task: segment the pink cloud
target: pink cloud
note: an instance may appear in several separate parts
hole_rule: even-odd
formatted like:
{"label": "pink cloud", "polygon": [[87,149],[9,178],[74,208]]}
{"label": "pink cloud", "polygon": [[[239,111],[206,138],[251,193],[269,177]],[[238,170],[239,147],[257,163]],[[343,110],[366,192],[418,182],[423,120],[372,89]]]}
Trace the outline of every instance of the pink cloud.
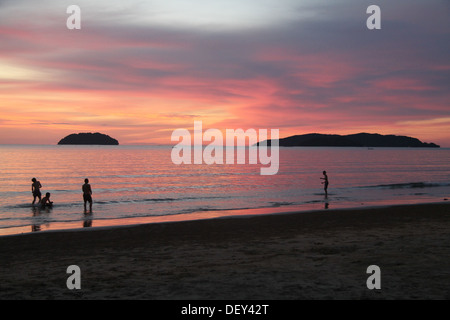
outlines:
{"label": "pink cloud", "polygon": [[[44,24],[11,20],[0,28],[0,57],[10,65],[36,72],[41,76],[17,79],[8,78],[0,72],[0,84],[8,89],[0,93],[0,118],[10,123],[0,136],[0,144],[13,136],[21,144],[31,132],[39,132],[32,140],[52,141],[63,132],[102,128],[122,136],[123,143],[160,143],[169,141],[172,128],[191,126],[195,117],[202,118],[207,126],[219,128],[280,128],[285,135],[314,132],[333,133],[350,133],[373,130],[382,133],[408,132],[441,139],[450,138],[449,133],[437,133],[430,124],[412,125],[405,120],[434,119],[449,116],[448,93],[449,68],[441,36],[426,29],[409,36],[401,26],[382,35],[355,30],[351,21],[337,25],[335,20],[290,22],[270,29],[234,31],[185,30],[123,23],[118,25],[90,20],[80,32],[70,32],[50,15]],[[418,38],[429,45],[416,50]],[[43,117],[48,124],[39,123]],[[404,42],[397,41],[406,37]]]}

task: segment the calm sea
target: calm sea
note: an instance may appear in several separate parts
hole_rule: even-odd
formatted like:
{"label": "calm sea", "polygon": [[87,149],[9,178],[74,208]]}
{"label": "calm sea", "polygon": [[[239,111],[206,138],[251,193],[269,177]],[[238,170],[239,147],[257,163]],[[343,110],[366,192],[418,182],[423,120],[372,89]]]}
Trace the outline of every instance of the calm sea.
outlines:
{"label": "calm sea", "polygon": [[[171,162],[171,146],[41,146],[5,145],[0,147],[0,235],[46,230],[118,225],[150,222],[184,220],[248,214],[286,212],[293,211],[410,203],[439,202],[450,197],[450,149],[340,148],[280,148],[278,174],[270,176],[260,175],[260,165],[241,164],[237,165],[176,165]],[[50,192],[55,205],[50,210],[32,206],[31,180],[34,176],[42,183],[42,193]],[[84,212],[81,188],[85,178],[89,178],[93,191],[94,204],[92,213]],[[327,170],[330,183],[328,197],[324,196],[321,180],[323,170]]]}

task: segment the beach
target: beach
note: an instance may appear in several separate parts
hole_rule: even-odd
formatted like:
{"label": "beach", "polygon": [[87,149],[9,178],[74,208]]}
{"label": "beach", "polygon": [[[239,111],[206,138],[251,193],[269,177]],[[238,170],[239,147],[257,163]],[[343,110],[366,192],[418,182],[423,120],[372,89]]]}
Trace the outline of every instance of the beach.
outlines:
{"label": "beach", "polygon": [[[164,300],[254,300],[353,299],[450,299],[450,203],[439,203],[351,209],[343,209],[211,219],[194,221],[159,223],[131,226],[103,228],[89,228],[70,231],[48,231],[0,237],[0,299],[141,299]],[[81,273],[81,289],[68,290],[66,284],[69,275],[66,271],[69,265],[78,265]],[[366,269],[373,264],[380,268],[381,289],[368,289],[366,282],[370,275]]]}

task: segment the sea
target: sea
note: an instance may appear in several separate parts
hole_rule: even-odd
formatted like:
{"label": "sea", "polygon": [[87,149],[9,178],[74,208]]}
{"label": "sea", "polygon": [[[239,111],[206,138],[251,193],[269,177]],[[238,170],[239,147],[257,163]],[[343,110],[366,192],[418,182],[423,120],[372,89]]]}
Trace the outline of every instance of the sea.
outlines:
{"label": "sea", "polygon": [[[408,148],[306,147],[280,147],[279,152],[279,169],[276,175],[261,175],[260,169],[264,164],[251,164],[248,160],[249,153],[244,153],[244,164],[174,164],[171,157],[172,146],[91,146],[49,145],[0,145],[0,236],[44,231],[102,227],[114,227],[123,225],[244,216],[258,214],[279,214],[287,212],[312,211],[419,203],[446,202],[450,196],[450,148]],[[33,177],[41,182],[43,195],[49,191],[54,204],[50,209],[32,205],[31,181]],[[85,177],[89,179],[93,192],[93,208],[84,210],[82,192]],[[329,180],[328,195],[324,193],[321,177],[325,169]]]}

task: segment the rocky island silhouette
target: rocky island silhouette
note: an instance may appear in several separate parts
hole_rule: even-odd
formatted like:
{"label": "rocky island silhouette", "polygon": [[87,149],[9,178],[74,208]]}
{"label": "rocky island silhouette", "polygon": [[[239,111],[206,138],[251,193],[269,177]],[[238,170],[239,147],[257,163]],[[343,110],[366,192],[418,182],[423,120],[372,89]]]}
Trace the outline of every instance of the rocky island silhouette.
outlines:
{"label": "rocky island silhouette", "polygon": [[[416,138],[406,136],[388,135],[362,133],[346,135],[323,134],[311,133],[313,134],[296,135],[279,139],[279,147],[293,147],[297,146],[314,147],[385,147],[398,147],[421,148],[440,148],[440,146],[433,143],[425,143]],[[271,146],[271,140],[267,140],[267,145]],[[261,143],[260,141],[257,145]]]}
{"label": "rocky island silhouette", "polygon": [[58,145],[119,145],[119,141],[113,138],[108,135],[96,132],[98,133],[77,133],[71,134],[65,137],[58,142]]}

